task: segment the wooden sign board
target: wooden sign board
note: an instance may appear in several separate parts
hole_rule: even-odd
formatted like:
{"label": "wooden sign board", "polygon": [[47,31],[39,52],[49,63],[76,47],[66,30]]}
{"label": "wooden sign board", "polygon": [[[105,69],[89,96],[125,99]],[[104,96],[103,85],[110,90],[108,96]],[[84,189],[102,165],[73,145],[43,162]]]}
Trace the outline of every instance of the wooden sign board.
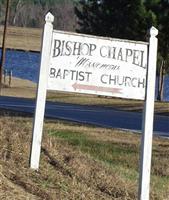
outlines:
{"label": "wooden sign board", "polygon": [[148,43],[106,38],[97,37],[86,35],[56,31],[54,31],[52,39],[51,54],[48,76],[48,80],[47,89],[52,90],[71,92],[92,94],[125,98],[136,99],[144,99],[145,97],[146,78],[147,66],[147,55]]}
{"label": "wooden sign board", "polygon": [[139,193],[139,200],[149,200],[150,173],[151,169],[152,142],[154,107],[155,85],[156,70],[157,48],[157,38],[158,30],[153,27],[150,30],[150,34],[149,43],[117,39],[105,38],[91,36],[57,31],[53,30],[53,26],[54,16],[49,12],[46,16],[46,23],[44,27],[41,56],[41,60],[35,113],[33,131],[33,135],[31,152],[30,165],[32,169],[38,170],[40,157],[42,135],[46,96],[47,90],[53,90],[101,95],[125,98],[146,100],[143,115],[142,144],[140,164]]}

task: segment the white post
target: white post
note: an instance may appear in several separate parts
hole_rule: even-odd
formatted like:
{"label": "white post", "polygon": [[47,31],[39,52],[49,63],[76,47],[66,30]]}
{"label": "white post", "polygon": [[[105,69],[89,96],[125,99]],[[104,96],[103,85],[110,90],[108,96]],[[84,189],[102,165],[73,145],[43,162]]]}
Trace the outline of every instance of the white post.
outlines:
{"label": "white post", "polygon": [[39,78],[37,94],[36,101],[36,105],[34,121],[33,132],[32,145],[30,163],[30,167],[33,169],[38,170],[40,157],[41,145],[42,136],[43,124],[45,108],[46,97],[47,81],[48,68],[50,63],[50,56],[52,37],[53,31],[53,27],[52,23],[54,20],[54,16],[50,13],[48,13],[45,18],[46,23],[45,24],[44,28],[42,45],[41,54],[41,60]]}
{"label": "white post", "polygon": [[150,30],[149,48],[148,63],[147,81],[146,92],[146,98],[144,107],[143,120],[142,138],[141,149],[141,155],[140,172],[139,187],[139,191],[138,196],[139,194],[139,200],[149,200],[150,186],[150,175],[151,167],[152,147],[153,126],[154,111],[154,107],[155,89],[156,69],[157,49],[157,43],[158,41],[156,37],[158,34],[158,30],[154,27],[153,26]]}

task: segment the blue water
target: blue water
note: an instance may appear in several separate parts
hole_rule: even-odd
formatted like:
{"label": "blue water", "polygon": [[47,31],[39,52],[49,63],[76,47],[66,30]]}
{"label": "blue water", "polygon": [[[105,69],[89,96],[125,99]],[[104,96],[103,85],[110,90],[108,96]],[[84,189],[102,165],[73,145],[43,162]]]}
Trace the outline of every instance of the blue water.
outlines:
{"label": "blue water", "polygon": [[[4,68],[8,70],[12,70],[13,76],[24,79],[32,80],[30,81],[36,82],[38,81],[38,77],[40,62],[40,53],[30,52],[21,51],[13,50],[7,50],[6,53],[5,65]],[[169,101],[169,76],[166,76],[165,78],[164,91],[164,99],[165,101]],[[0,56],[1,54],[1,48],[0,50]]]}
{"label": "blue water", "polygon": [[[37,83],[39,70],[40,60],[40,53],[30,52],[21,51],[11,50],[7,50],[6,52],[6,56],[4,69],[11,70],[12,70],[12,72],[13,76],[24,79],[27,79]],[[1,55],[1,50],[0,53]]]}

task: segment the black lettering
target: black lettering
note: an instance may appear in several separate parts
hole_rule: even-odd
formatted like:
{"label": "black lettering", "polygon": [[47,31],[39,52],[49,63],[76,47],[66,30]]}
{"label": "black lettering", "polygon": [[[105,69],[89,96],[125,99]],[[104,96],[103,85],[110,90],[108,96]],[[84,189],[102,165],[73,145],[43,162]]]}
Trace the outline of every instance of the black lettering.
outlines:
{"label": "black lettering", "polygon": [[90,50],[88,44],[87,43],[83,43],[82,45],[81,43],[81,55],[89,55],[90,54]]}
{"label": "black lettering", "polygon": [[89,82],[90,76],[92,73],[93,72],[85,72],[86,75],[87,73],[87,82]]}
{"label": "black lettering", "polygon": [[105,47],[107,53],[107,47],[106,46],[102,46],[100,49],[100,55],[103,57],[107,57],[107,54],[104,54],[104,56],[102,51]]}
{"label": "black lettering", "polygon": [[103,74],[101,77],[101,81],[103,84],[107,84],[107,82],[103,79],[105,78],[109,77],[107,76],[109,75]]}
{"label": "black lettering", "polygon": [[72,50],[70,45],[72,42],[71,41],[67,41],[65,47],[65,48],[67,51],[65,53],[66,57],[67,56],[71,55]]}
{"label": "black lettering", "polygon": [[55,77],[56,69],[54,68],[50,68],[50,77],[53,78]]}
{"label": "black lettering", "polygon": [[69,75],[69,70],[64,69],[63,75],[63,79],[65,79],[65,77]]}
{"label": "black lettering", "polygon": [[124,78],[126,77],[122,77],[121,79],[121,83],[120,81],[120,77],[118,75],[117,79],[118,77],[118,85],[123,85],[124,83]]}
{"label": "black lettering", "polygon": [[145,79],[142,80],[138,79],[138,87],[140,88],[142,85],[142,88],[145,88]]}
{"label": "black lettering", "polygon": [[122,48],[120,48],[118,53],[117,60],[119,60],[123,61]]}
{"label": "black lettering", "polygon": [[61,51],[60,56],[64,56],[64,46],[65,42],[64,39],[61,43]]}
{"label": "black lettering", "polygon": [[139,60],[139,52],[141,52],[137,50],[133,50],[134,54],[133,52],[133,62],[131,62],[135,65],[139,65],[138,66],[140,65]]}
{"label": "black lettering", "polygon": [[90,48],[89,55],[92,56],[92,52],[96,49],[96,45],[94,44],[89,44],[89,50]]}
{"label": "black lettering", "polygon": [[135,85],[137,84],[133,82],[137,82],[137,78],[132,78],[131,83],[133,88],[134,87],[138,87]]}
{"label": "black lettering", "polygon": [[110,47],[109,50],[108,58],[116,59],[115,56],[116,51],[116,47]]}
{"label": "black lettering", "polygon": [[75,80],[78,80],[78,75],[77,71],[73,70],[70,70],[71,74],[71,80],[74,80],[75,75],[76,76]]}
{"label": "black lettering", "polygon": [[141,59],[139,60],[141,60],[140,67],[145,68],[145,66],[143,66],[143,59],[144,51],[140,51],[141,55]]}
{"label": "black lettering", "polygon": [[84,81],[84,72],[82,71],[79,72],[79,76],[78,80],[80,81]]}
{"label": "black lettering", "polygon": [[125,77],[125,86],[129,86],[130,88],[131,84],[131,77]]}
{"label": "black lettering", "polygon": [[53,53],[53,57],[57,57],[60,53],[60,51],[61,41],[59,40],[54,40],[54,46]]}
{"label": "black lettering", "polygon": [[61,69],[60,69],[57,71],[56,78],[60,77],[60,80],[62,78],[61,75]]}
{"label": "black lettering", "polygon": [[82,66],[88,61],[89,61],[89,59],[83,58],[82,58],[76,63],[75,67],[79,66],[83,65]]}
{"label": "black lettering", "polygon": [[110,74],[109,80],[109,84],[112,84],[112,81],[115,86],[117,82],[117,76],[114,76],[113,79],[111,75]]}
{"label": "black lettering", "polygon": [[128,58],[132,56],[132,50],[130,49],[126,49],[126,57],[125,61],[128,62]]}
{"label": "black lettering", "polygon": [[74,46],[72,55],[80,55],[81,45],[82,44],[78,42],[74,42]]}

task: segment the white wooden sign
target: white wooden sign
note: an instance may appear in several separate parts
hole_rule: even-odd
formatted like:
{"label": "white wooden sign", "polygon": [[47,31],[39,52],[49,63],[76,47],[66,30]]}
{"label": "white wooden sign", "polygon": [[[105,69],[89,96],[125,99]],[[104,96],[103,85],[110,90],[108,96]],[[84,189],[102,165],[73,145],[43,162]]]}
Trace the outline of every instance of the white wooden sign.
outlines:
{"label": "white wooden sign", "polygon": [[48,75],[48,82],[47,89],[71,92],[94,94],[126,98],[135,99],[144,99],[145,97],[146,76],[147,66],[147,53],[148,45],[147,43],[115,39],[108,39],[85,35],[55,31],[53,33],[51,52],[50,65]]}
{"label": "white wooden sign", "polygon": [[139,195],[138,200],[149,200],[149,193],[152,147],[153,124],[154,108],[155,84],[156,70],[157,48],[157,38],[158,30],[152,27],[150,31],[150,36],[149,43],[117,39],[105,38],[62,32],[53,30],[53,24],[54,18],[52,14],[48,13],[45,18],[46,22],[44,29],[41,54],[41,60],[35,113],[33,131],[30,165],[32,169],[38,170],[40,157],[42,135],[46,96],[47,90],[54,90],[93,94],[109,96],[125,98],[145,100],[145,108],[143,114],[143,124],[141,156],[140,162]]}

